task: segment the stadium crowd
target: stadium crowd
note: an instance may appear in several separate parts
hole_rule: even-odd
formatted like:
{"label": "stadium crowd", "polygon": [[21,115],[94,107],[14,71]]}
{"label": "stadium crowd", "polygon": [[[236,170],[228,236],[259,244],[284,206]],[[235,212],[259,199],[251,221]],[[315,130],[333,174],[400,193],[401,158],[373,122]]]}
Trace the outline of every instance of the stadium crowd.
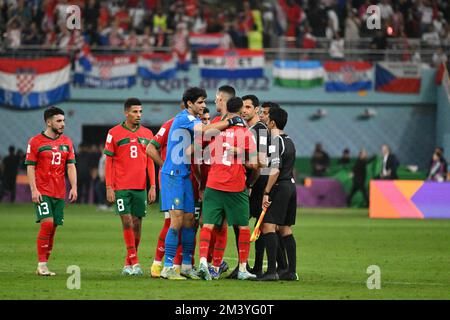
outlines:
{"label": "stadium crowd", "polygon": [[[254,48],[276,47],[280,45],[279,39],[289,39],[289,46],[308,49],[321,46],[319,39],[328,39],[335,56],[339,59],[345,40],[347,48],[364,36],[371,39],[370,48],[387,49],[387,38],[398,38],[403,47],[414,49],[414,45],[407,43],[412,38],[420,39],[425,47],[447,49],[450,45],[450,6],[447,0],[290,0],[233,1],[193,0],[182,1],[138,0],[105,1],[95,0],[0,0],[0,26],[2,47],[17,48],[23,45],[42,45],[65,49],[75,44],[74,34],[65,28],[66,8],[73,3],[81,7],[83,34],[88,43],[94,47],[106,46],[124,49],[131,48],[154,49],[160,47],[171,47],[173,41],[186,41],[189,32],[200,33],[224,33],[221,47]],[[368,7],[373,4],[379,5],[382,22],[382,30],[375,35],[367,29]],[[179,29],[181,37],[172,37]]]}

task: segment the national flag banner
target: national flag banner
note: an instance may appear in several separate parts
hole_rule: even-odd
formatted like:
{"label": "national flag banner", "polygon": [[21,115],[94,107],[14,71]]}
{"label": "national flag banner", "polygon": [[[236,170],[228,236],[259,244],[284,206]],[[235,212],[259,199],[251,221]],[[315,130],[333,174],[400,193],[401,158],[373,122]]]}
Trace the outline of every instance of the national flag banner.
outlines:
{"label": "national flag banner", "polygon": [[172,54],[160,53],[144,53],[139,57],[138,66],[138,72],[139,76],[145,79],[168,79],[176,77],[176,63]]}
{"label": "national flag banner", "polygon": [[215,50],[199,52],[198,57],[198,62],[201,77],[206,78],[228,79],[249,78],[259,78],[264,76],[264,54],[263,50],[255,50],[241,49],[229,50],[217,49]]}
{"label": "national flag banner", "polygon": [[13,58],[0,58],[0,104],[22,109],[38,108],[54,104],[69,99],[70,95],[70,60],[65,57],[50,57],[46,58],[21,59]]}
{"label": "national flag banner", "polygon": [[325,87],[326,91],[336,91],[340,92],[357,91],[362,91],[372,89],[373,65],[368,62],[343,62],[331,61],[324,63],[325,75]]}
{"label": "national flag banner", "polygon": [[219,33],[212,33],[208,34],[198,33],[189,33],[189,43],[192,49],[215,49],[219,47],[223,37],[223,35]]}
{"label": "national flag banner", "polygon": [[311,88],[323,85],[324,75],[324,70],[321,61],[299,61],[279,60],[275,60],[273,67],[273,71],[274,83],[279,86],[285,87],[302,88]]}
{"label": "national flag banner", "polygon": [[102,88],[127,88],[132,86],[136,83],[137,67],[137,57],[134,55],[94,55],[94,58],[92,62],[92,67],[90,71],[86,70],[78,61],[75,65],[74,83],[83,87]]}
{"label": "national flag banner", "polygon": [[420,92],[421,84],[421,73],[419,64],[410,62],[380,62],[376,64],[375,79],[376,92],[377,91],[392,93],[417,94]]}

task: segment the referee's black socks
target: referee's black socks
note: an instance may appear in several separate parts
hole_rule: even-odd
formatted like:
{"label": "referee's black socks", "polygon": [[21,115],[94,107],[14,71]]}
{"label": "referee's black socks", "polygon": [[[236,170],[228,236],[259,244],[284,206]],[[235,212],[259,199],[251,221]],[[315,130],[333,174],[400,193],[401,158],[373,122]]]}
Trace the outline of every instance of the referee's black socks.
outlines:
{"label": "referee's black socks", "polygon": [[271,274],[276,273],[276,263],[277,259],[278,243],[278,237],[276,233],[275,232],[271,232],[263,235],[266,249],[267,255],[268,264],[267,273]]}
{"label": "referee's black socks", "polygon": [[288,267],[286,255],[286,249],[283,241],[282,240],[283,237],[282,236],[280,232],[276,232],[276,234],[278,237],[278,242],[277,259],[276,257],[277,265],[277,269],[280,270],[286,270]]}
{"label": "referee's black socks", "polygon": [[282,237],[282,241],[286,250],[288,261],[288,270],[291,274],[296,272],[296,243],[295,239],[291,233],[290,235]]}

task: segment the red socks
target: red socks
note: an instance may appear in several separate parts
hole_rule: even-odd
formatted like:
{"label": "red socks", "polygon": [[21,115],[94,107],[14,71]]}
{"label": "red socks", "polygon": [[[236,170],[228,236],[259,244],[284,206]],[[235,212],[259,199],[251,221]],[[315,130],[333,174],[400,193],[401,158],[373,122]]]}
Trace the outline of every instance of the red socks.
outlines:
{"label": "red socks", "polygon": [[207,258],[208,263],[211,263],[213,259],[213,255],[216,238],[217,231],[217,227],[215,225],[211,231],[211,235],[209,247]]}
{"label": "red socks", "polygon": [[213,266],[218,267],[221,265],[227,243],[227,232],[228,228],[227,225],[222,225],[222,227],[215,227],[216,233],[212,260],[213,264]]}
{"label": "red socks", "polygon": [[248,259],[250,247],[250,229],[240,229],[239,232],[239,238],[238,242],[239,252],[239,262],[242,263],[246,263]]}
{"label": "red socks", "polygon": [[133,265],[139,263],[138,261],[136,249],[135,245],[135,241],[134,232],[132,228],[127,228],[129,229],[124,229],[123,232],[125,242],[127,250],[127,263],[129,263],[129,265]]}
{"label": "red socks", "polygon": [[[53,240],[52,234],[54,229],[53,222],[41,222],[40,227],[40,229],[37,238],[37,245],[38,261],[41,262],[47,262],[48,260],[50,244],[50,237]],[[52,244],[53,246],[53,242],[52,240]]]}
{"label": "red socks", "polygon": [[52,232],[49,239],[49,243],[47,253],[47,262],[51,254],[53,248],[54,238],[56,231],[56,225],[53,225]]}
{"label": "red socks", "polygon": [[210,245],[212,230],[208,228],[204,227],[202,227],[200,233],[200,237],[199,252],[200,258],[207,258]]}
{"label": "red socks", "polygon": [[168,219],[165,219],[164,224],[160,232],[159,237],[157,243],[156,251],[154,260],[157,261],[161,261],[164,256],[165,250],[165,240],[168,230],[170,226],[170,218],[166,218]]}

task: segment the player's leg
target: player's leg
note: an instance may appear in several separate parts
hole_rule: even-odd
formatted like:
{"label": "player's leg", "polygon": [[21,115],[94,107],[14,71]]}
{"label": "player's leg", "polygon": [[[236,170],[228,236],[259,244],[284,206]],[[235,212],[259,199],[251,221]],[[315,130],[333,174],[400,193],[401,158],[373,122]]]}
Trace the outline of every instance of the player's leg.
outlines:
{"label": "player's leg", "polygon": [[183,178],[184,190],[184,206],[183,225],[181,229],[182,258],[181,274],[186,277],[193,279],[200,279],[197,275],[192,266],[192,256],[194,255],[195,241],[196,231],[195,227],[196,223],[194,214],[195,210],[194,193],[192,185],[192,182],[189,177]]}
{"label": "player's leg", "polygon": [[35,204],[36,214],[36,222],[40,223],[40,228],[37,237],[36,243],[37,247],[38,263],[36,274],[40,276],[53,276],[56,274],[48,270],[47,262],[48,262],[50,238],[51,238],[54,231],[53,204],[50,197],[46,196],[42,196],[42,202],[39,204]]}
{"label": "player's leg", "polygon": [[176,271],[180,274],[181,272],[182,256],[183,256],[181,240],[182,233],[181,235],[181,230],[180,228],[178,235],[178,244],[176,254],[173,261],[173,265]]}
{"label": "player's leg", "polygon": [[[255,242],[255,253],[254,255],[255,259],[253,267],[250,272],[258,276],[262,275],[263,270],[264,250],[265,248],[263,239],[260,236]],[[261,209],[262,197],[263,192],[257,189],[253,189],[253,190],[249,199],[250,205],[250,216],[255,218],[255,227],[261,213]]]}
{"label": "player's leg", "polygon": [[[216,272],[223,273],[225,267],[223,259],[227,243],[228,225],[225,218],[221,226],[215,226],[213,230],[215,230],[215,235],[212,260],[212,265]],[[225,268],[228,268],[227,264]]]}
{"label": "player's leg", "polygon": [[277,260],[276,258],[277,264],[277,273],[282,273],[286,271],[288,266],[287,262],[286,251],[284,244],[281,240],[282,236],[280,232],[278,226],[276,229],[276,233],[278,237]]}
{"label": "player's leg", "polygon": [[290,187],[291,191],[291,195],[287,209],[286,217],[285,217],[283,225],[279,226],[280,232],[282,236],[282,241],[286,250],[288,261],[288,267],[287,271],[279,275],[281,280],[299,280],[296,270],[296,254],[297,248],[295,239],[293,235],[291,226],[295,224],[296,219],[297,203],[296,199],[297,197],[296,188],[293,183]]}
{"label": "player's leg", "polygon": [[132,210],[131,204],[132,200],[132,196],[130,190],[119,190],[115,192],[116,201],[115,204],[115,209],[116,213],[120,216],[121,220],[124,240],[127,252],[125,260],[125,264],[123,269],[122,274],[127,275],[131,275],[133,270],[133,266],[139,263],[136,251],[134,234],[133,227],[133,218],[131,214]]}
{"label": "player's leg", "polygon": [[53,249],[54,239],[56,232],[57,227],[61,225],[63,225],[64,219],[64,211],[65,203],[63,199],[58,199],[52,198],[51,200],[52,204],[53,216],[53,229],[51,235],[50,234],[49,245],[47,255],[47,260],[48,260],[50,256]]}
{"label": "player's leg", "polygon": [[229,225],[238,226],[239,230],[239,236],[237,241],[239,261],[237,279],[244,280],[256,279],[256,276],[247,270],[247,264],[250,247],[249,208],[249,200],[247,191],[243,191],[241,192],[229,192],[226,196],[225,214]]}
{"label": "player's leg", "polygon": [[224,199],[222,198],[223,192],[214,189],[206,188],[204,194],[202,212],[203,227],[201,229],[200,233],[199,256],[199,268],[198,268],[200,277],[206,280],[218,279],[220,275],[216,269],[211,273],[208,267],[208,263],[207,259],[214,225],[219,226],[223,224],[223,203]]}
{"label": "player's leg", "polygon": [[[151,276],[155,278],[159,278],[161,273],[162,267],[162,258],[164,257],[165,249],[165,240],[168,230],[170,226],[170,216],[168,211],[164,211],[165,218],[164,223],[162,229],[161,229],[158,237],[155,255],[153,263],[151,267]],[[160,199],[160,209],[161,207],[161,191],[159,195]]]}
{"label": "player's leg", "polygon": [[[146,216],[147,212],[147,193],[145,189],[143,190],[130,190],[131,198],[131,203],[132,227],[134,236],[135,244],[136,256],[138,256],[138,248],[140,243],[142,226],[142,218]],[[143,272],[139,264],[133,264],[133,268],[132,275],[142,275]]]}

